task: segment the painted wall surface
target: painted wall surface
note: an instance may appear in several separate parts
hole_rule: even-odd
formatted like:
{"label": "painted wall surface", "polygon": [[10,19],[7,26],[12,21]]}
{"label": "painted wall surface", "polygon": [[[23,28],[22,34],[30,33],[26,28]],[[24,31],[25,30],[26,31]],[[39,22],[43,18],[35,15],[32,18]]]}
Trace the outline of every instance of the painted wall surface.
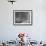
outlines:
{"label": "painted wall surface", "polygon": [[[18,33],[21,32],[25,32],[31,34],[31,38],[34,40],[40,41],[43,40],[43,41],[46,40],[46,0],[17,0],[13,5],[9,2],[7,1],[9,0],[0,0],[0,40],[15,40],[15,38],[16,38]],[[33,10],[33,25],[31,26],[14,26],[13,23],[13,10]]]}

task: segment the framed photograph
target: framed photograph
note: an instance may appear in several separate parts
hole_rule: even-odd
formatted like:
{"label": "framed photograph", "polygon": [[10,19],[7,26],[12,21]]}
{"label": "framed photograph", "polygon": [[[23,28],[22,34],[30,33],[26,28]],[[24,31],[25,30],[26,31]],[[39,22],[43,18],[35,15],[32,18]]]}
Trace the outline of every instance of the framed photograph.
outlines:
{"label": "framed photograph", "polygon": [[13,24],[16,25],[32,25],[32,10],[13,10]]}

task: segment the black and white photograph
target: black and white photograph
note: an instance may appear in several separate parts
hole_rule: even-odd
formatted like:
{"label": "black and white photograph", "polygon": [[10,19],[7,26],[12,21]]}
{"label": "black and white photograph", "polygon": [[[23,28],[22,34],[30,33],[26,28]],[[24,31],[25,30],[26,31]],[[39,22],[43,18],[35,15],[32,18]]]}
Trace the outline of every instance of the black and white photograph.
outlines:
{"label": "black and white photograph", "polygon": [[12,24],[18,24],[23,25],[28,24],[26,25],[30,24],[31,26],[32,22],[32,10],[14,10],[13,13],[13,21],[14,23]]}

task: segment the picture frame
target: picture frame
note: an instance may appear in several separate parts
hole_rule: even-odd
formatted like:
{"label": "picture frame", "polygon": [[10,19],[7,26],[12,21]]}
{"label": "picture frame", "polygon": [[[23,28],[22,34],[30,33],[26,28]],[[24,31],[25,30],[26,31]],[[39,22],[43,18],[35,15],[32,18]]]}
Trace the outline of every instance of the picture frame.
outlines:
{"label": "picture frame", "polygon": [[32,25],[32,21],[33,23],[32,18],[33,14],[32,10],[13,10],[13,25]]}

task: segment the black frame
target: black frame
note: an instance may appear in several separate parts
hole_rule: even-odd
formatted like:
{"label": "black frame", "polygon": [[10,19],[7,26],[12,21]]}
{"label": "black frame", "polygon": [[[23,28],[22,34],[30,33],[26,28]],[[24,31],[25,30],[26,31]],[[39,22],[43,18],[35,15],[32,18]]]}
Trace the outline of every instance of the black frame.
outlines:
{"label": "black frame", "polygon": [[[19,25],[26,26],[24,25],[28,26],[26,25],[32,25],[33,23],[33,11],[31,10],[13,10],[13,25],[16,25],[21,26]],[[14,16],[16,15],[14,15],[16,11],[27,11],[31,12],[31,24],[15,24],[14,20]]]}

